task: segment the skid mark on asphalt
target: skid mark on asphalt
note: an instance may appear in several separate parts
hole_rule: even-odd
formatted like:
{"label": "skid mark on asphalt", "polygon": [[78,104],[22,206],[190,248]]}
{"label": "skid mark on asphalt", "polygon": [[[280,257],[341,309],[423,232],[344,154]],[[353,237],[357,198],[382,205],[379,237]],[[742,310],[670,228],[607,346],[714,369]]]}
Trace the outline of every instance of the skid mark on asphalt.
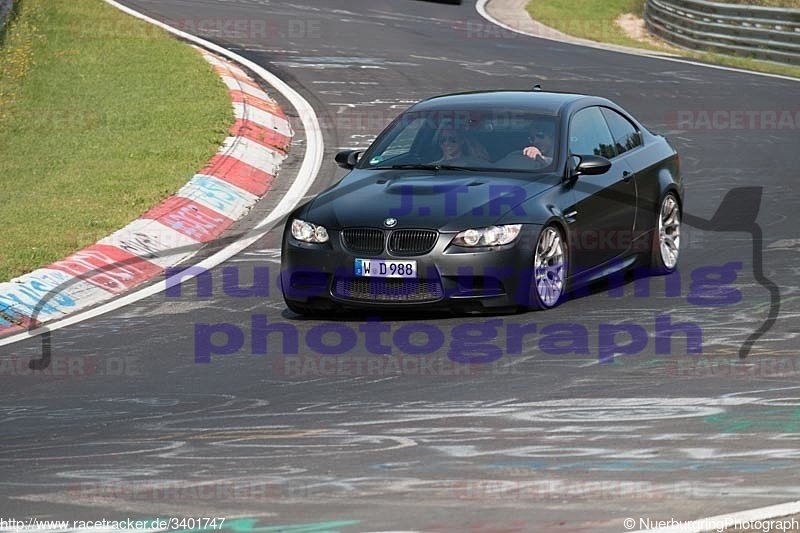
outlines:
{"label": "skid mark on asphalt", "polygon": [[[71,417],[99,416],[101,420],[126,419],[113,440],[90,435],[82,446],[31,446],[29,442],[3,447],[3,457],[18,459],[24,452],[37,459],[30,461],[30,476],[48,480],[50,492],[21,495],[24,500],[153,512],[176,512],[199,504],[210,511],[242,513],[254,507],[327,505],[332,500],[392,503],[403,495],[416,494],[421,507],[458,508],[468,501],[487,502],[506,508],[524,507],[534,502],[555,501],[601,505],[614,500],[645,503],[695,497],[738,496],[755,498],[798,497],[800,487],[777,483],[771,473],[792,471],[800,454],[794,445],[800,402],[794,387],[771,396],[760,390],[724,397],[596,397],[530,402],[511,397],[492,401],[301,401],[279,411],[268,401],[217,395],[185,395],[97,400],[88,412],[72,411],[67,404],[60,420],[69,423]],[[57,414],[7,405],[0,416],[14,418],[23,413],[46,418]],[[314,462],[313,457],[337,457],[335,475],[325,460]],[[760,449],[741,446],[759,435]],[[207,502],[202,495],[225,492],[226,496]],[[233,493],[231,487],[249,487],[249,492]],[[226,478],[212,475],[223,464]],[[754,485],[752,476],[771,476]],[[659,476],[679,473],[679,481]],[[389,451],[394,460],[384,461]]]}

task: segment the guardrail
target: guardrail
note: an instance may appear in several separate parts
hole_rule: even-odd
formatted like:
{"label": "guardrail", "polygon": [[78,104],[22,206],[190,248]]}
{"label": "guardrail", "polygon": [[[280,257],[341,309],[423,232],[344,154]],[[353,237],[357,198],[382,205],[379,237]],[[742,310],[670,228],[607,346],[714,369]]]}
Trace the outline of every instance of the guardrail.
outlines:
{"label": "guardrail", "polygon": [[686,48],[717,52],[732,55],[743,55],[759,59],[800,66],[800,9],[778,8],[717,3],[703,0],[646,0],[644,16],[647,30],[669,43]]}
{"label": "guardrail", "polygon": [[6,21],[11,12],[13,5],[14,0],[0,0],[0,31],[4,26]]}

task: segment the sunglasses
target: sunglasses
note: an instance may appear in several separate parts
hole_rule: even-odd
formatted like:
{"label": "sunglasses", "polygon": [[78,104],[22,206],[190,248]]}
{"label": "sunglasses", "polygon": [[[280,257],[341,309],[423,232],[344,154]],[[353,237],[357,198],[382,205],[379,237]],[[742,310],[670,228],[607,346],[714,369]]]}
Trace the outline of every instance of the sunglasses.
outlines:
{"label": "sunglasses", "polygon": [[440,144],[445,142],[450,143],[456,144],[461,142],[461,139],[455,136],[442,136],[439,140]]}

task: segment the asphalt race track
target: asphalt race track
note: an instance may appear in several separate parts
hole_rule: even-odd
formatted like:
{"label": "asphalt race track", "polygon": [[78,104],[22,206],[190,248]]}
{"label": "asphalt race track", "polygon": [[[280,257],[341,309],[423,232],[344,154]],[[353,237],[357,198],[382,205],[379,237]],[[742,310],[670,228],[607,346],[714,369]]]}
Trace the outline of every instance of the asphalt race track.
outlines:
{"label": "asphalt race track", "polygon": [[[691,519],[800,499],[800,399],[798,226],[800,203],[794,184],[799,169],[799,82],[563,44],[500,31],[478,16],[472,1],[456,6],[411,0],[319,0],[295,3],[263,0],[126,0],[124,4],[229,48],[274,72],[312,103],[320,118],[327,159],[311,192],[317,192],[343,175],[331,158],[339,148],[364,147],[381,128],[412,102],[441,93],[497,88],[526,89],[539,82],[545,89],[596,94],[614,99],[653,130],[668,135],[679,151],[687,189],[679,275],[631,281],[610,293],[601,286],[550,311],[490,317],[429,315],[338,317],[332,321],[300,319],[286,309],[275,281],[280,269],[280,226],[239,256],[212,271],[213,294],[199,294],[194,283],[186,283],[180,296],[159,294],[117,311],[52,333],[53,375],[31,375],[15,369],[41,353],[41,338],[0,347],[0,517],[84,520],[171,517],[227,517],[229,531],[622,531],[624,518]],[[499,360],[486,364],[456,365],[447,356],[450,351]],[[301,149],[281,172],[282,187],[292,179]],[[257,295],[238,294],[232,276],[245,288],[256,278]],[[248,222],[264,215],[274,200],[267,199]],[[390,359],[376,357],[381,344],[393,351]],[[633,333],[608,337],[622,323]],[[269,324],[284,331],[264,336]],[[339,343],[345,352],[330,360]],[[201,529],[188,522],[178,529]]]}

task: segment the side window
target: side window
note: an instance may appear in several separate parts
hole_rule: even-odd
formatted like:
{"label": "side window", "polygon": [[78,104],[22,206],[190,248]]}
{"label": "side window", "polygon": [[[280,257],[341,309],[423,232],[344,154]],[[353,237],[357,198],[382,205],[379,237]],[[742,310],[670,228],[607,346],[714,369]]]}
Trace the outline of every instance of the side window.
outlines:
{"label": "side window", "polygon": [[574,114],[570,122],[569,135],[569,148],[571,153],[577,155],[595,155],[612,158],[617,155],[611,133],[599,107],[594,106],[580,110]]}
{"label": "side window", "polygon": [[641,145],[641,137],[640,133],[631,122],[614,110],[607,108],[601,108],[601,111],[607,122],[612,134],[617,153],[620,154]]}

